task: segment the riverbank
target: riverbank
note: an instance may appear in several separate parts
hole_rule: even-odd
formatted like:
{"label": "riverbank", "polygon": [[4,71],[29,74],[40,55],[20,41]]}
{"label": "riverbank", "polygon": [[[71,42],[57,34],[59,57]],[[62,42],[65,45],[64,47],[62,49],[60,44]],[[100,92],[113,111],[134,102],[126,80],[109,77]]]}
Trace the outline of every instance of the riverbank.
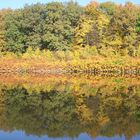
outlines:
{"label": "riverbank", "polygon": [[59,74],[70,73],[89,73],[97,75],[134,75],[136,76],[140,74],[140,59],[138,58],[125,57],[115,58],[102,57],[94,56],[96,57],[92,57],[89,59],[76,59],[68,60],[54,59],[50,60],[42,58],[16,58],[17,57],[10,58],[4,57],[0,59],[0,74],[8,73],[13,74],[44,74],[54,74],[61,73]]}

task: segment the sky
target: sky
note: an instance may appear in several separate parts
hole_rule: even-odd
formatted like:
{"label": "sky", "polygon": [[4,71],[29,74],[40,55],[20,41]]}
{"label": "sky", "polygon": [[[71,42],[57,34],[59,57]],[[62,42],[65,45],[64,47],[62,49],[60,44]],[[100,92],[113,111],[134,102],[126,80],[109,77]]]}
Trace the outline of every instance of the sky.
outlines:
{"label": "sky", "polygon": [[[14,9],[23,7],[25,4],[31,4],[39,2],[42,3],[47,3],[52,1],[56,1],[63,2],[70,1],[68,0],[0,0],[0,9],[5,8],[10,8]],[[130,1],[136,4],[140,4],[140,0],[109,0],[117,3],[125,3],[126,1]],[[85,5],[91,1],[92,0],[75,0],[81,5]],[[99,2],[104,2],[108,0],[106,0],[96,0]]]}

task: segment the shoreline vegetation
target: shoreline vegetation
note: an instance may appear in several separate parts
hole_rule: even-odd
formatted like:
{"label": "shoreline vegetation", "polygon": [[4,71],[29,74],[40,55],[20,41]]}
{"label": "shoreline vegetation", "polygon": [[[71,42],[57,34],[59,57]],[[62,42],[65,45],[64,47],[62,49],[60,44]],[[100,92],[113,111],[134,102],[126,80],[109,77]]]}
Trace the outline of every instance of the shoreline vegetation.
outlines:
{"label": "shoreline vegetation", "polygon": [[[119,60],[117,59],[111,59],[111,61],[107,58],[101,58],[101,60],[94,61],[90,60],[82,60],[62,61],[53,61],[49,62],[44,60],[45,59],[14,59],[6,59],[8,58],[0,60],[0,74],[25,74],[50,74],[77,74],[75,73],[84,74],[102,75],[115,76],[122,75],[136,76],[140,75],[140,59],[129,59],[125,62],[122,61],[122,64],[113,64]],[[106,63],[108,60],[108,65],[106,65]],[[95,56],[94,60],[97,59]]]}
{"label": "shoreline vegetation", "polygon": [[10,9],[4,9],[0,10],[0,74],[8,73],[13,74],[35,74],[80,73],[89,73],[95,75],[127,75],[136,76],[140,75],[140,6],[134,4],[130,2],[128,2],[123,5],[117,4],[113,2],[109,2],[99,3],[95,1],[90,2],[87,6],[81,6],[77,3],[72,1],[66,2],[68,3],[54,2],[43,4],[38,3],[33,5],[27,5],[23,8],[14,10]]}
{"label": "shoreline vegetation", "polygon": [[[36,75],[41,74],[39,75],[46,74],[77,74],[75,73],[84,74],[101,75],[116,76],[120,75],[121,76],[139,76],[140,74],[140,59],[138,58],[124,57],[106,57],[96,56],[88,58],[81,59],[81,58],[66,60],[67,54],[61,58],[62,59],[54,54],[49,60],[47,56],[45,60],[45,58],[42,52],[40,50],[40,54],[33,56],[31,55],[27,56],[26,52],[24,55],[20,56],[13,55],[13,54],[9,56],[5,56],[1,57],[0,64],[0,74],[34,74]],[[64,52],[60,52],[58,53],[62,53]]]}

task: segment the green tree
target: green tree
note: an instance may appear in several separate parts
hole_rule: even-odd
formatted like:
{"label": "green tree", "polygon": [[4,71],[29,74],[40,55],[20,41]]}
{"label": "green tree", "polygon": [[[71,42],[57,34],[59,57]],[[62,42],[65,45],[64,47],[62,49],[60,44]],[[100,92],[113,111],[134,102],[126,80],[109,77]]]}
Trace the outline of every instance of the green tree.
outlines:
{"label": "green tree", "polygon": [[65,50],[69,49],[72,45],[73,38],[74,34],[74,29],[77,25],[80,18],[81,12],[82,14],[82,9],[77,3],[71,2],[65,4],[57,2],[51,2],[53,3],[43,4],[37,4],[29,6],[27,5],[22,9],[16,10],[7,16],[6,21],[6,31],[7,45],[7,49],[8,51],[19,52],[25,52],[28,47],[30,46],[33,48],[47,49],[54,50]]}
{"label": "green tree", "polygon": [[13,10],[7,9],[2,9],[4,10],[0,10],[0,51],[3,51],[5,49],[6,41],[5,32],[6,34],[5,23],[5,19],[6,15],[7,15]]}
{"label": "green tree", "polygon": [[100,9],[104,11],[106,14],[111,16],[112,15],[116,12],[117,5],[113,2],[109,1],[105,2],[100,4]]}
{"label": "green tree", "polygon": [[137,19],[136,22],[136,30],[139,35],[140,31],[140,14],[139,14]]}

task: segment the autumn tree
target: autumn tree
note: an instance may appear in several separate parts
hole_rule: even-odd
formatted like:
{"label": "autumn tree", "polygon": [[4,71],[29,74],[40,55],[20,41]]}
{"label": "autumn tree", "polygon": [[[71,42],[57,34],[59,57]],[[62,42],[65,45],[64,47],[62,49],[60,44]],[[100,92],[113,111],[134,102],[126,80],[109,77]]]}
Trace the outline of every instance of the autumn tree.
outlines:
{"label": "autumn tree", "polygon": [[99,51],[97,52],[100,53],[101,48],[103,48],[105,36],[104,35],[105,30],[106,32],[106,27],[107,27],[109,23],[109,19],[105,13],[101,10],[98,3],[94,1],[93,1],[85,7],[85,16],[80,19],[82,19],[77,29],[76,34],[78,44],[79,44],[83,47],[88,46],[93,48]]}
{"label": "autumn tree", "polygon": [[133,56],[135,55],[135,51],[137,46],[135,46],[136,39],[136,35],[135,26],[138,13],[138,10],[136,6],[129,2],[124,5],[123,7],[121,4],[113,15],[110,21],[110,23],[108,27],[108,31],[106,36],[108,37],[109,43],[108,41],[108,46],[112,46],[115,51],[121,53],[123,55],[125,55],[130,54],[128,55]]}

